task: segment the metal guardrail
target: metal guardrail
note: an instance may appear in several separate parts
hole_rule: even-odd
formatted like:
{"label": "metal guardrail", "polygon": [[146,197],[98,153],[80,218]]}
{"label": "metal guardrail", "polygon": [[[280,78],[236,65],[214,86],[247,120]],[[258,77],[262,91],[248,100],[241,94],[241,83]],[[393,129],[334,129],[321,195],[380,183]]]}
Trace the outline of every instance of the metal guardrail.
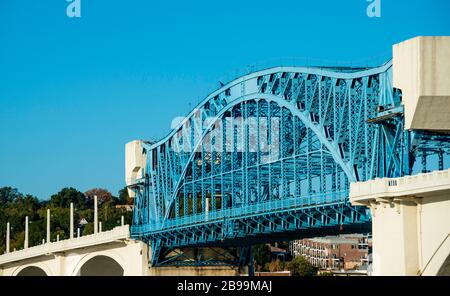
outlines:
{"label": "metal guardrail", "polygon": [[324,206],[345,201],[348,197],[348,191],[341,191],[339,192],[325,193],[297,198],[290,198],[273,201],[269,201],[252,205],[243,206],[239,207],[211,212],[172,219],[167,220],[162,222],[152,223],[144,225],[134,225],[130,228],[132,233],[144,233],[168,230],[178,227],[185,227],[205,223],[209,223],[226,219],[232,219],[249,216],[259,215],[276,211],[281,211],[306,208],[313,206]]}

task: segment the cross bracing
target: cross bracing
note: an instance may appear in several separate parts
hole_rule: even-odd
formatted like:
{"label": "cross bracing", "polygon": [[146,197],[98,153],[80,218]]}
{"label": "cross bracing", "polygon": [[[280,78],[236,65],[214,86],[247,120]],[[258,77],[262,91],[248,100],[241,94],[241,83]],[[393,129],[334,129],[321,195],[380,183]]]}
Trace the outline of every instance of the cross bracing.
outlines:
{"label": "cross bracing", "polygon": [[[143,151],[147,159],[145,177],[131,186],[136,194],[132,235],[152,244],[152,264],[161,264],[161,250],[165,248],[208,246],[243,246],[272,237],[295,234],[325,234],[337,229],[370,229],[370,215],[366,209],[349,205],[348,197],[349,183],[381,177],[396,177],[412,173],[415,157],[428,153],[447,153],[448,149],[442,135],[409,132],[403,129],[403,108],[401,104],[401,92],[392,88],[392,63],[377,68],[352,70],[287,67],[279,67],[256,72],[234,80],[208,96],[165,138],[154,144],[145,143]],[[431,139],[438,144],[429,144]]]}

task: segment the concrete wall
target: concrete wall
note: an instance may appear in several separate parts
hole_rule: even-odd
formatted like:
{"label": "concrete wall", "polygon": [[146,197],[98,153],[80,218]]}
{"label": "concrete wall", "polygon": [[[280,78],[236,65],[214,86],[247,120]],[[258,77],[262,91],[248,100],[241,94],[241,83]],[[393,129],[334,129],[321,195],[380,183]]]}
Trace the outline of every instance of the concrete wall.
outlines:
{"label": "concrete wall", "polygon": [[401,89],[403,94],[403,101],[405,108],[405,125],[407,129],[442,130],[450,130],[450,122],[448,115],[450,111],[450,36],[442,36],[438,37],[417,37],[400,43],[393,46],[393,83],[394,87]]}
{"label": "concrete wall", "polygon": [[230,267],[213,266],[209,267],[157,267],[155,268],[153,267],[149,269],[147,275],[152,276],[237,276],[240,274],[239,269],[235,267]]}

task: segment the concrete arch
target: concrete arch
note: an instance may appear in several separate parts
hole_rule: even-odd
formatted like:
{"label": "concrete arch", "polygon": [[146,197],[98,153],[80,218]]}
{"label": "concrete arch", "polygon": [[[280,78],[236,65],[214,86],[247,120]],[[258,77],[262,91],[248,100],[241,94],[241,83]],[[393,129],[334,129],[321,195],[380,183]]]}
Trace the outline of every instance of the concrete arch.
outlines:
{"label": "concrete arch", "polygon": [[428,276],[450,276],[450,232],[446,237],[441,243],[435,251],[426,265],[421,275]]}
{"label": "concrete arch", "polygon": [[12,275],[15,276],[51,276],[52,274],[49,268],[45,264],[41,263],[37,263],[35,264],[31,264],[20,266],[15,270],[13,271]]}
{"label": "concrete arch", "polygon": [[449,255],[442,265],[437,274],[439,276],[450,276],[450,253]]}
{"label": "concrete arch", "polygon": [[[253,94],[243,96],[231,102],[218,113],[205,129],[201,136],[201,137],[194,149],[194,151],[198,151],[199,146],[202,145],[205,138],[217,120],[221,118],[225,113],[238,104],[243,102],[255,100],[265,100],[268,102],[275,102],[278,106],[286,108],[291,112],[293,116],[297,116],[301,120],[305,127],[310,129],[317,137],[322,144],[327,148],[334,160],[341,168],[351,182],[356,180],[355,175],[338,152],[338,147],[336,147],[335,143],[328,141],[323,131],[320,131],[318,127],[309,119],[308,115],[296,108],[296,106],[280,97],[275,95],[269,94],[255,93]],[[193,151],[188,159],[175,188],[174,192],[170,198],[169,202],[167,204],[167,208],[170,209],[173,205],[181,184],[187,172],[188,164],[192,161],[195,154]],[[165,220],[169,220],[170,210],[165,212]]]}
{"label": "concrete arch", "polygon": [[[113,251],[107,251],[103,252],[97,252],[85,255],[81,259],[77,264],[70,275],[74,276],[91,276],[95,275],[104,276],[121,276],[126,275],[126,262],[120,255]],[[99,269],[95,268],[99,265]]]}

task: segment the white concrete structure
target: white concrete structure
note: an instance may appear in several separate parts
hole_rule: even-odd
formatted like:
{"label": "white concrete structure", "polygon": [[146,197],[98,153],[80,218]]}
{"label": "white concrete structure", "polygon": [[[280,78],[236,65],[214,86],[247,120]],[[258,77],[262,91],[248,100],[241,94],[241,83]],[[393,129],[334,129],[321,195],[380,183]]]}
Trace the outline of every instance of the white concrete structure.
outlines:
{"label": "white concrete structure", "polygon": [[29,245],[29,241],[28,232],[29,234],[28,226],[29,222],[28,217],[27,215],[25,218],[25,235],[24,244],[24,248],[27,249]]}
{"label": "white concrete structure", "polygon": [[70,227],[69,225],[70,229],[70,239],[74,238],[74,210],[73,203],[70,203]]}
{"label": "white concrete structure", "polygon": [[6,237],[6,253],[9,253],[10,251],[10,223],[8,222],[7,221]]}
{"label": "white concrete structure", "polygon": [[[128,185],[135,184],[135,181],[144,177],[145,175],[146,159],[142,153],[143,147],[143,141],[139,140],[135,140],[126,144],[125,149],[126,158],[125,159],[125,168],[126,184]],[[135,197],[134,191],[128,189],[128,193],[131,198]]]}
{"label": "white concrete structure", "polygon": [[234,267],[219,266],[201,267],[149,267],[148,248],[146,244],[129,238],[129,225],[115,227],[113,230],[71,239],[48,243],[9,253],[0,256],[0,276],[91,276],[95,275],[126,276],[158,276],[162,275],[171,276],[190,276],[197,275],[222,276],[226,275],[230,276],[239,274],[239,269]]}
{"label": "white concrete structure", "polygon": [[400,43],[393,46],[393,86],[402,90],[403,98],[403,102],[405,109],[405,125],[406,129],[440,130],[450,130],[450,122],[449,118],[450,110],[450,36],[441,36],[437,37],[417,37]]}
{"label": "white concrete structure", "polygon": [[373,249],[373,275],[450,275],[450,170],[392,179],[377,179],[365,182],[353,183],[350,188],[350,199],[353,205],[362,205],[370,207],[372,215]]}
{"label": "white concrete structure", "polygon": [[94,195],[94,234],[98,233],[98,200],[97,195]]}
{"label": "white concrete structure", "polygon": [[50,218],[51,220],[50,213],[50,209],[47,209],[47,215],[46,232],[46,242],[49,243],[51,239],[50,236]]}
{"label": "white concrete structure", "polygon": [[147,248],[145,244],[129,239],[129,226],[125,225],[113,229],[113,230],[71,239],[64,240],[57,242],[52,242],[5,254],[0,256],[0,275],[10,276],[23,275],[47,275],[51,276],[60,275],[66,276],[79,275],[146,275],[148,270],[147,257]]}

